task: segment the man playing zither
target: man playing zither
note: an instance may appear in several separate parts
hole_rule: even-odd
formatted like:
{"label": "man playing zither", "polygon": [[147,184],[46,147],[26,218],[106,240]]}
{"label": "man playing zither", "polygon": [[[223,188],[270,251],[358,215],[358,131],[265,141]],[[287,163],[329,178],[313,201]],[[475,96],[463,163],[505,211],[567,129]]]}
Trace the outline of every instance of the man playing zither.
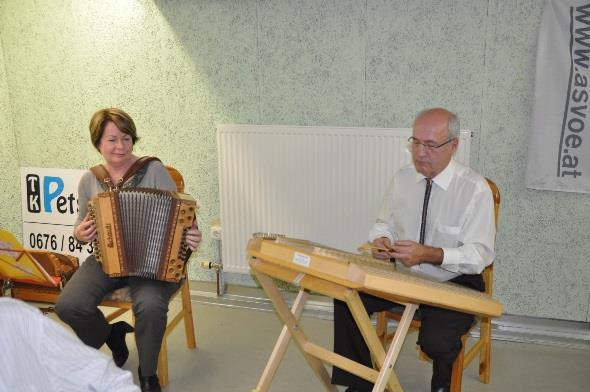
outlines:
{"label": "man playing zither", "polygon": [[[409,142],[413,163],[399,170],[395,175],[375,224],[370,233],[374,257],[381,259],[396,259],[399,268],[409,268],[412,272],[441,281],[449,281],[479,291],[485,290],[481,271],[493,262],[495,229],[492,195],[484,177],[452,159],[459,142],[459,121],[456,115],[442,108],[427,109],[417,115]],[[432,391],[449,391],[452,365],[462,346],[460,338],[473,324],[473,315],[444,309],[420,305],[421,327],[418,338],[420,347],[433,361]],[[370,353],[346,304],[335,299],[334,310],[334,352],[371,367]],[[372,390],[372,383],[335,367],[332,376],[332,384],[349,386],[348,392]],[[391,308],[393,303],[362,293],[361,298],[369,314]]]}

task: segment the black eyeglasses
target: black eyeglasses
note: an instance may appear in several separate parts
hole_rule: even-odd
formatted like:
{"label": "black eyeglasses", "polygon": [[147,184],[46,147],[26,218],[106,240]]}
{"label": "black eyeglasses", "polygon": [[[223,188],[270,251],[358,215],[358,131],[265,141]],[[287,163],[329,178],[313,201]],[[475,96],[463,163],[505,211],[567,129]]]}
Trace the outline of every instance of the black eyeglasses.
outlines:
{"label": "black eyeglasses", "polygon": [[426,149],[429,151],[433,151],[447,144],[456,139],[457,138],[450,138],[446,141],[440,144],[438,144],[431,142],[424,142],[412,136],[408,138],[408,147],[411,147],[416,148],[420,145],[421,145]]}

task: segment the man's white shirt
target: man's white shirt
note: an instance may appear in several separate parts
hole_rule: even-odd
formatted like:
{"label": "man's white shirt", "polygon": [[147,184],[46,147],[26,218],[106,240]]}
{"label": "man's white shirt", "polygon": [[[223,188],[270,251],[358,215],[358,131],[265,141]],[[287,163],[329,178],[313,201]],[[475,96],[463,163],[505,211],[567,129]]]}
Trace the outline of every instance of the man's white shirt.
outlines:
{"label": "man's white shirt", "polygon": [[[442,281],[449,280],[461,274],[480,274],[486,266],[492,263],[495,257],[494,250],[495,233],[494,204],[491,191],[484,177],[452,159],[445,169],[434,178],[428,209],[424,244],[443,249],[444,257],[441,266],[424,263],[411,267],[413,272]],[[402,168],[395,175],[384,200],[376,222],[369,234],[370,241],[380,237],[389,238],[392,242],[396,240],[412,240],[418,243],[425,186],[425,177],[417,172],[413,164]],[[399,262],[398,267],[404,268]]]}
{"label": "man's white shirt", "polygon": [[139,392],[139,388],[134,384],[131,372],[119,369],[109,356],[84,344],[72,333],[55,321],[44,315],[37,309],[21,301],[8,298],[0,298],[0,391],[79,392],[83,391],[96,392]]}

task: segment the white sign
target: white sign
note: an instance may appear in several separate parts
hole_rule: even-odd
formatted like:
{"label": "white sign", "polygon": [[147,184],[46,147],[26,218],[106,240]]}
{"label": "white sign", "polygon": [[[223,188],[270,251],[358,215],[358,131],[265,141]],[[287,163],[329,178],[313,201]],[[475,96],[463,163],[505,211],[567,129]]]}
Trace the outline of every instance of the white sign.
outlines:
{"label": "white sign", "polygon": [[82,262],[92,253],[92,243],[85,246],[78,244],[73,234],[73,228],[78,212],[78,200],[77,189],[79,180],[87,170],[39,168],[21,168],[21,182],[23,233],[23,244],[25,248],[36,249],[44,249],[75,256]]}
{"label": "white sign", "polygon": [[535,100],[533,124],[529,136],[528,160],[526,180],[527,187],[535,189],[590,193],[590,129],[589,113],[588,109],[590,93],[590,0],[546,0],[538,40],[535,88]]}
{"label": "white sign", "polygon": [[296,252],[294,254],[293,261],[294,263],[307,267],[309,267],[310,263],[310,257],[304,254],[303,254]]}

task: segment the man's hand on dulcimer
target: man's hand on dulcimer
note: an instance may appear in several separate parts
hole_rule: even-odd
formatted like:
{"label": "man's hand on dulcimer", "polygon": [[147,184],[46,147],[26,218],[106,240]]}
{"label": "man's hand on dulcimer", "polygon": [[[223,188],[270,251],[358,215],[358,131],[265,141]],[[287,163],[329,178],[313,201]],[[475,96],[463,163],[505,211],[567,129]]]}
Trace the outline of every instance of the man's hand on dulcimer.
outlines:
{"label": "man's hand on dulcimer", "polygon": [[394,250],[391,245],[391,241],[385,237],[381,237],[374,240],[371,244],[367,243],[357,249],[360,251],[371,251],[373,257],[375,258],[385,260],[390,259],[394,256],[390,255],[394,252]]}

